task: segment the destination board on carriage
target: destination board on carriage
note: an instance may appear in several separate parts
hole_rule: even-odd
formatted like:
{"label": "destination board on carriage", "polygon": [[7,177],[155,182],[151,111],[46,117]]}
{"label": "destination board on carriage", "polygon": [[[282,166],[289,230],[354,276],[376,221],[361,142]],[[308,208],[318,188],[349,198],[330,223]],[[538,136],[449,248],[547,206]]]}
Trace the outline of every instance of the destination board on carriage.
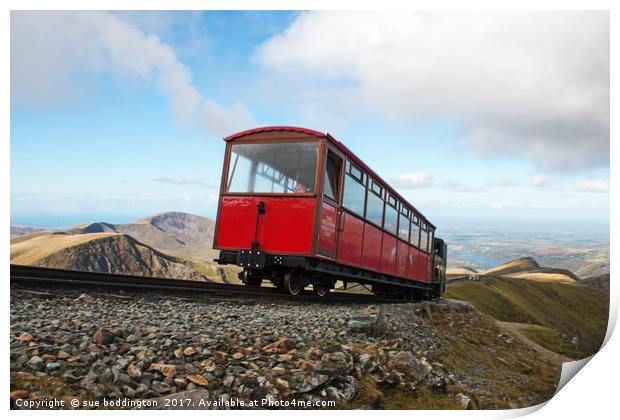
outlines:
{"label": "destination board on carriage", "polygon": [[315,294],[323,297],[340,279],[345,288],[352,283],[367,285],[375,294],[406,299],[430,299],[439,297],[445,288],[446,244],[435,236],[436,227],[410,203],[401,196],[344,145],[329,134],[298,127],[262,127],[241,132],[225,138],[226,148],[221,181],[214,245],[220,252],[217,263],[238,265],[242,270],[239,276],[246,285],[257,288],[266,280],[286,293],[297,295],[310,286]]}

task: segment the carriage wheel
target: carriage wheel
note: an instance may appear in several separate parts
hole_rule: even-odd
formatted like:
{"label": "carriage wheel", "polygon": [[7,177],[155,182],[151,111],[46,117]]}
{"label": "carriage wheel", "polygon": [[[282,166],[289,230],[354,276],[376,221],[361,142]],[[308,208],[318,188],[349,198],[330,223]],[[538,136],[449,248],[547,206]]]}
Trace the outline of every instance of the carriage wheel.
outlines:
{"label": "carriage wheel", "polygon": [[313,283],[313,293],[318,296],[322,297],[327,295],[329,291],[329,287],[323,282],[315,282],[317,283]]}
{"label": "carriage wheel", "polygon": [[289,294],[294,296],[299,295],[303,288],[302,283],[300,277],[298,273],[294,271],[288,271],[285,275],[283,284],[285,292]]}

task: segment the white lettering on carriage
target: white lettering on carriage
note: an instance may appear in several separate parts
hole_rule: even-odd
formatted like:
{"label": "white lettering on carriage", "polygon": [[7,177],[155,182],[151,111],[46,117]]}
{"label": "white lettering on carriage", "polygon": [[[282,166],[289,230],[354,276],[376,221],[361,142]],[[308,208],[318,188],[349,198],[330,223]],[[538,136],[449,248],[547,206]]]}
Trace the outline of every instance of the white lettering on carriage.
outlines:
{"label": "white lettering on carriage", "polygon": [[323,234],[323,236],[328,238],[332,236],[335,232],[336,226],[334,218],[332,215],[324,215],[321,219],[321,230]]}

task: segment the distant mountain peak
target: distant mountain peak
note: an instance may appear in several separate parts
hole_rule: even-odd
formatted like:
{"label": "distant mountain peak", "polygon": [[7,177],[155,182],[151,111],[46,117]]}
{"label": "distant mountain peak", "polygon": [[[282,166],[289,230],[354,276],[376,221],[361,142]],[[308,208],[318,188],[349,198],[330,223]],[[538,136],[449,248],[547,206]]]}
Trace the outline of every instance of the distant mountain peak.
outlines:
{"label": "distant mountain peak", "polygon": [[148,223],[155,224],[163,221],[170,220],[197,220],[202,219],[207,220],[211,220],[211,219],[201,216],[183,212],[175,211],[170,211],[168,212],[162,212],[153,214],[137,220],[130,223]]}
{"label": "distant mountain peak", "polygon": [[196,259],[203,261],[215,258],[216,254],[212,247],[215,225],[215,221],[205,217],[182,212],[171,211],[151,215],[126,224],[116,224],[105,222],[99,222],[80,224],[64,231],[69,234],[110,233],[121,233],[129,235],[142,243],[167,254],[183,258]]}
{"label": "distant mountain peak", "polygon": [[66,232],[71,234],[78,233],[101,233],[105,232],[112,233],[116,233],[115,225],[105,222],[95,222],[91,223],[80,224],[66,230]]}
{"label": "distant mountain peak", "polygon": [[46,230],[46,229],[27,226],[21,225],[10,225],[10,235],[23,235]]}

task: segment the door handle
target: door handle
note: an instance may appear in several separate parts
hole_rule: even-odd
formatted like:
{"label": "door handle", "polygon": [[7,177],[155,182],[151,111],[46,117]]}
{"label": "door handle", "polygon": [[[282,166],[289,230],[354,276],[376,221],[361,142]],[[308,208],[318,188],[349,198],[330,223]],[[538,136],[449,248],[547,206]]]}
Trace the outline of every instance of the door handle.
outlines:
{"label": "door handle", "polygon": [[339,209],[338,212],[338,221],[339,219],[338,227],[338,231],[340,232],[344,231],[344,224],[346,219],[347,218],[343,217],[343,213],[344,213],[342,209]]}

